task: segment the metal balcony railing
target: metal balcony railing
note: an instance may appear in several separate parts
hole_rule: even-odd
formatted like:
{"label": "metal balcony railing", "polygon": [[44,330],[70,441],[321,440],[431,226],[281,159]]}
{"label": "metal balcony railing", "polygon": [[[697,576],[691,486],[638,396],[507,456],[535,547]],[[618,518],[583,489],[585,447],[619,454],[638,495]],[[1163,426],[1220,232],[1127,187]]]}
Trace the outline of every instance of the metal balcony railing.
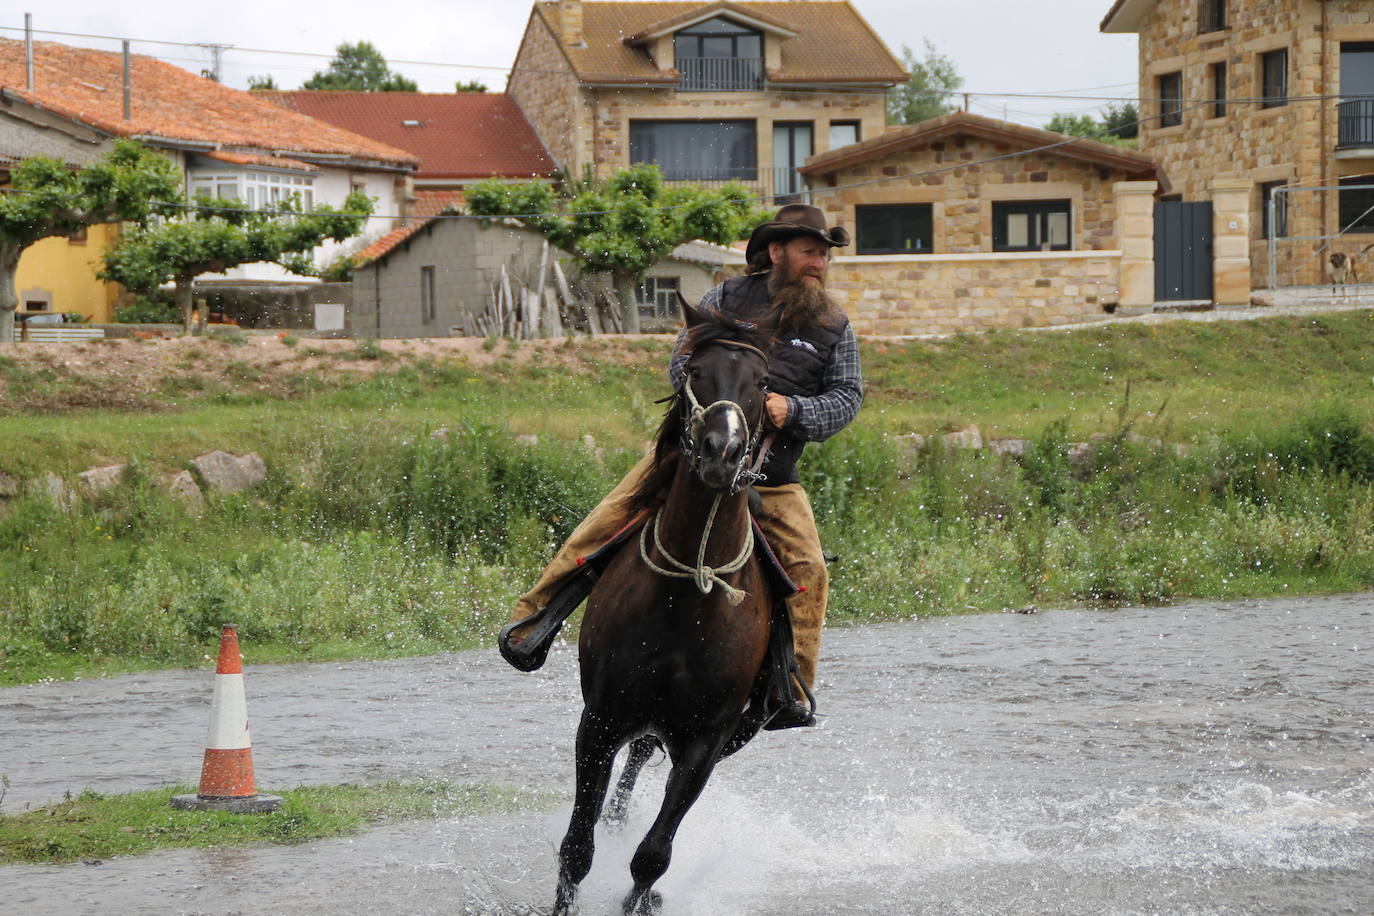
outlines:
{"label": "metal balcony railing", "polygon": [[793,168],[738,168],[674,169],[664,167],[663,172],[664,180],[671,183],[695,184],[710,187],[718,187],[733,182],[743,185],[751,195],[766,203],[777,205],[795,202],[810,202],[810,192],[803,177]]}
{"label": "metal balcony railing", "polygon": [[1374,148],[1374,98],[1360,98],[1341,101],[1338,105],[1338,149],[1357,148]]}
{"label": "metal balcony railing", "polygon": [[758,58],[680,58],[675,59],[675,65],[681,76],[678,91],[749,91],[763,89],[763,60]]}

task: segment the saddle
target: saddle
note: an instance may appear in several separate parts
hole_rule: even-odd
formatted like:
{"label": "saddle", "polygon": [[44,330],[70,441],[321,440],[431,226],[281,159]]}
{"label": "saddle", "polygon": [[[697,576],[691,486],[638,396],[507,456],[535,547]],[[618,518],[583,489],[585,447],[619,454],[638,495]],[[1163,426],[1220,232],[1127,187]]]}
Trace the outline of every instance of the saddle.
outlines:
{"label": "saddle", "polygon": [[[599,578],[622,547],[634,538],[649,519],[650,512],[646,510],[635,517],[594,552],[577,560],[578,566],[544,607],[531,616],[505,626],[498,635],[498,648],[502,657],[515,668],[526,673],[542,667],[561,627],[589,595]],[[765,663],[769,688],[767,697],[791,697],[793,678],[797,671],[791,619],[786,600],[800,591],[778,559],[751,513],[755,551],[773,595],[768,653]],[[527,626],[531,629],[518,644],[511,644],[510,638],[514,631]],[[814,712],[815,699],[806,691],[808,700]],[[767,715],[761,707],[758,711],[766,721]]]}

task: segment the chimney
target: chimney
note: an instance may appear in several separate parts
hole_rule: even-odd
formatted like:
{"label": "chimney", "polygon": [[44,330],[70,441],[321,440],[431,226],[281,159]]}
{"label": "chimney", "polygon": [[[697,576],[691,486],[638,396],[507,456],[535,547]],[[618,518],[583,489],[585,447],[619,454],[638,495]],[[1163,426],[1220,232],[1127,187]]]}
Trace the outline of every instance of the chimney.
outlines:
{"label": "chimney", "polygon": [[31,13],[25,13],[25,46],[26,68],[26,87],[29,92],[33,91],[35,87],[33,46],[32,39],[32,17]]}
{"label": "chimney", "polygon": [[123,118],[126,122],[131,119],[132,88],[131,83],[131,59],[130,44],[129,40],[123,40],[122,45],[123,69]]}
{"label": "chimney", "polygon": [[558,0],[560,15],[562,41],[565,46],[577,48],[585,47],[583,35],[582,5],[581,0]]}

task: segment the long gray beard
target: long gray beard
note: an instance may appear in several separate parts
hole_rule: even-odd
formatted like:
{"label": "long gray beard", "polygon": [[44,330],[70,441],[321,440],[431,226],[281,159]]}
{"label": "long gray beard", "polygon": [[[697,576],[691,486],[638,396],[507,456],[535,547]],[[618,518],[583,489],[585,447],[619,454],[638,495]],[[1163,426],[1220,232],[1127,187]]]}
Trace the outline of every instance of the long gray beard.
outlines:
{"label": "long gray beard", "polygon": [[775,268],[770,274],[767,285],[771,302],[778,311],[778,331],[787,331],[820,324],[836,312],[836,306],[821,285],[812,286],[800,277],[780,271]]}

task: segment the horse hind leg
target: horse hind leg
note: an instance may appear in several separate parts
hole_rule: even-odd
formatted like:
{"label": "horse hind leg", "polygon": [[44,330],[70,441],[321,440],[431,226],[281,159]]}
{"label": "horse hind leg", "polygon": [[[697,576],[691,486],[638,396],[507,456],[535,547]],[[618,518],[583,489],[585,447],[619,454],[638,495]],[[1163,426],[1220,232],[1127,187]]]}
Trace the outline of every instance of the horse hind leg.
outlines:
{"label": "horse hind leg", "polygon": [[576,788],[574,805],[568,829],[560,847],[560,867],[553,916],[566,916],[575,902],[578,886],[590,870],[594,853],[594,829],[607,789],[614,758],[624,738],[596,719],[589,711],[584,710],[576,741]]}
{"label": "horse hind leg", "polygon": [[641,770],[656,750],[662,750],[662,743],[654,736],[643,736],[631,742],[628,756],[620,778],[602,817],[603,821],[610,825],[619,826],[624,823],[630,798]]}
{"label": "horse hind leg", "polygon": [[623,904],[624,915],[655,913],[662,902],[662,896],[651,887],[666,871],[671,859],[673,839],[682,820],[703,789],[713,770],[724,740],[723,736],[717,740],[698,740],[687,747],[677,756],[667,782],[663,804],[655,821],[639,846],[631,862],[631,873],[635,884]]}

